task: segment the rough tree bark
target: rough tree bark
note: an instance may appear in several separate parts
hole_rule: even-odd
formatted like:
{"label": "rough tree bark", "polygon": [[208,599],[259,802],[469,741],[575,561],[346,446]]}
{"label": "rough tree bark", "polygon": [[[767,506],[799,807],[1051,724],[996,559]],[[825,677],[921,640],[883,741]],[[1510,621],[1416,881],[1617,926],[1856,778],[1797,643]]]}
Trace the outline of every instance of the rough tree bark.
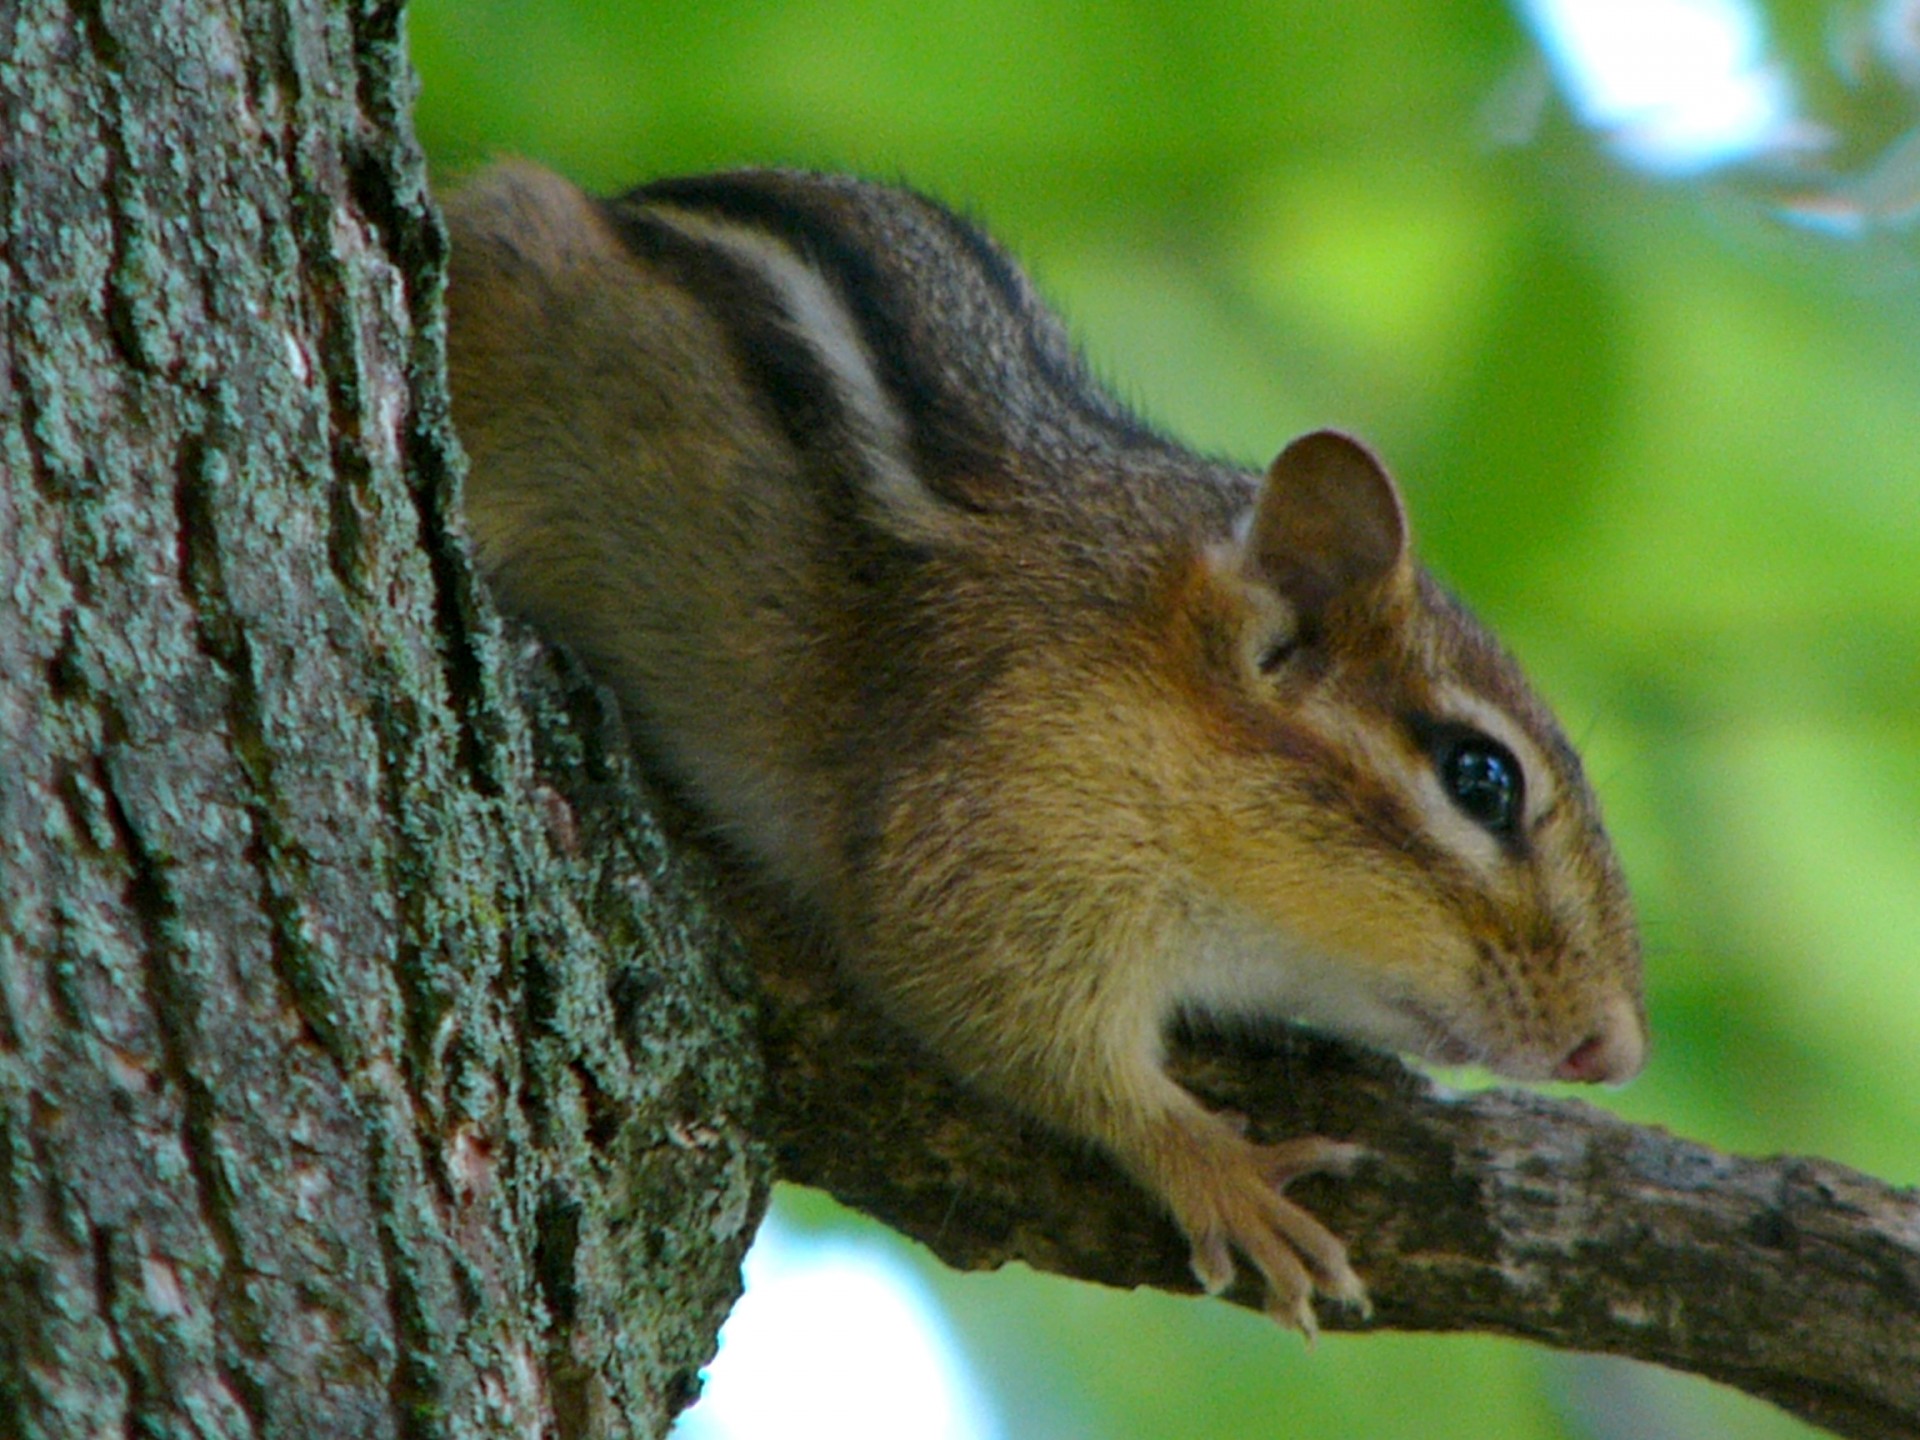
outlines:
{"label": "rough tree bark", "polygon": [[[660,1435],[696,1388],[775,1162],[976,1268],[1013,1259],[1111,1284],[1190,1288],[1174,1234],[1110,1168],[952,1087],[834,982],[831,967],[742,885],[661,836],[592,688],[500,638],[457,545],[437,320],[440,242],[409,133],[396,4],[291,0],[148,0],[122,6],[0,0],[0,896],[0,1434],[30,1436],[145,1430],[216,1435]],[[1383,1327],[1487,1330],[1649,1359],[1721,1378],[1849,1435],[1920,1437],[1920,1200],[1820,1161],[1741,1162],[1572,1104],[1501,1093],[1451,1099],[1387,1059],[1289,1036],[1183,1048],[1190,1082],[1274,1134],[1310,1128],[1366,1140],[1381,1158],[1353,1181],[1300,1188],[1355,1245]]]}
{"label": "rough tree bark", "polygon": [[622,783],[617,771],[579,769],[609,748],[561,707],[544,711],[537,757],[499,643],[449,531],[450,460],[438,325],[440,247],[406,113],[411,94],[396,4],[298,0],[143,0],[122,4],[0,3],[0,897],[0,1435],[657,1436],[696,1389],[768,1183],[764,1151],[744,1128],[759,1079],[742,974],[681,865],[646,827],[557,796]]}

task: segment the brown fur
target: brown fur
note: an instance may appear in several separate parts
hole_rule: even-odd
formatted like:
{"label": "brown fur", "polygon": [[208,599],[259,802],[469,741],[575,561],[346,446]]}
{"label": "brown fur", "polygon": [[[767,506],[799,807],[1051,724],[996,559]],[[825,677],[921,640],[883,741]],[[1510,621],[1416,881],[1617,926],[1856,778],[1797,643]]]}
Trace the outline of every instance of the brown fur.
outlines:
{"label": "brown fur", "polygon": [[[1504,651],[1410,560],[1399,492],[1364,448],[1325,431],[1290,445],[1263,479],[1195,458],[1149,431],[1089,381],[1057,322],[993,242],[919,195],[838,178],[768,171],[663,183],[602,203],[529,166],[504,166],[454,196],[450,347],[456,421],[472,460],[468,514],[500,597],[582,652],[623,694],[645,746],[724,836],[833,932],[847,968],[957,1072],[1110,1149],[1186,1227],[1203,1282],[1224,1285],[1235,1248],[1263,1271],[1280,1318],[1310,1326],[1312,1288],[1353,1301],[1362,1293],[1337,1240],[1277,1192],[1291,1175],[1350,1164],[1352,1150],[1316,1137],[1262,1150],[1201,1109],[1161,1069],[1161,1030],[1179,1008],[1287,1014],[1374,1043],[1529,1077],[1626,1078],[1644,1054],[1638,950],[1625,890],[1573,751]],[[1491,733],[1524,766],[1530,807],[1510,835],[1488,833],[1443,793],[1434,736]]]}

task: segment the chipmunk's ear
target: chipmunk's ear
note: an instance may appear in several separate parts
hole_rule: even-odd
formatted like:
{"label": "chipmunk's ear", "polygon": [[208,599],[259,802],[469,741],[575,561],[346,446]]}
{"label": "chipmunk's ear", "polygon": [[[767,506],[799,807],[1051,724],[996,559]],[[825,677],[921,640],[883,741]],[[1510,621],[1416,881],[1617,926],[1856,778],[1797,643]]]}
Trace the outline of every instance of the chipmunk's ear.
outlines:
{"label": "chipmunk's ear", "polygon": [[1374,456],[1358,442],[1338,432],[1325,430],[1304,435],[1287,446],[1270,466],[1245,531],[1236,544],[1237,569],[1245,579],[1272,587],[1301,618],[1317,615],[1334,602],[1409,572],[1407,525],[1398,489]]}

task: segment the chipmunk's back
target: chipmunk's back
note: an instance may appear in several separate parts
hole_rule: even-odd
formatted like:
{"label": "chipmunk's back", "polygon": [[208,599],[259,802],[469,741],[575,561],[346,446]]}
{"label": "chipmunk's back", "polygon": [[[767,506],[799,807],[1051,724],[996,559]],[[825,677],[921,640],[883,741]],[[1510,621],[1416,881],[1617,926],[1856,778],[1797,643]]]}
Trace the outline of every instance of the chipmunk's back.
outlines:
{"label": "chipmunk's back", "polygon": [[869,821],[846,813],[846,769],[863,775],[957,707],[935,712],[927,696],[978,688],[1068,612],[1137,612],[1165,567],[1200,543],[1223,542],[1252,495],[1248,477],[1199,460],[1155,435],[1091,382],[1063,330],[1020,271],[979,231],[916,195],[838,178],[762,171],[654,184],[604,203],[531,166],[503,166],[455,197],[450,360],[458,429],[473,460],[469,511],[484,560],[514,604],[581,651],[643,716],[659,759],[711,798],[738,840],[806,889],[826,883],[823,862]]}

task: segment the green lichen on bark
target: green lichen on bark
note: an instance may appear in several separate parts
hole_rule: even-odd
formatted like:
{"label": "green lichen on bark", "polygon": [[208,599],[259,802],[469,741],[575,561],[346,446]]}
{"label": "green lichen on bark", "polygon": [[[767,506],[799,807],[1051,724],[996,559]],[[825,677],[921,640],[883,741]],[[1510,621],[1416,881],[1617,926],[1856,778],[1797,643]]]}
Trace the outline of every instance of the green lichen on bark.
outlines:
{"label": "green lichen on bark", "polygon": [[0,789],[0,1432],[28,1436],[132,1430],[291,1435],[661,1434],[710,1350],[765,1190],[766,1165],[745,1127],[758,1084],[743,998],[711,969],[727,937],[697,906],[670,922],[649,907],[681,886],[680,869],[644,827],[623,762],[599,760],[598,803],[576,813],[557,790],[588,761],[535,748],[458,539],[437,317],[441,238],[404,116],[411,91],[395,6],[27,3],[0,14],[0,715],[11,746]]}

